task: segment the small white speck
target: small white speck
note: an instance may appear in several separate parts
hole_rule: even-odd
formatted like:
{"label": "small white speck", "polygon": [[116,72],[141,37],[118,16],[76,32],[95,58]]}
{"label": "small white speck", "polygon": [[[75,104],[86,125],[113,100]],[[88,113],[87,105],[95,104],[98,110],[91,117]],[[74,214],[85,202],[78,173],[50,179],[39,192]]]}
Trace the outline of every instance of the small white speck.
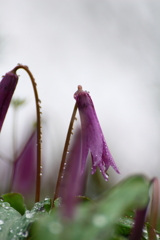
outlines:
{"label": "small white speck", "polygon": [[97,215],[94,216],[92,221],[95,226],[100,227],[100,228],[105,226],[107,222],[107,219],[105,215],[99,215],[101,214]]}

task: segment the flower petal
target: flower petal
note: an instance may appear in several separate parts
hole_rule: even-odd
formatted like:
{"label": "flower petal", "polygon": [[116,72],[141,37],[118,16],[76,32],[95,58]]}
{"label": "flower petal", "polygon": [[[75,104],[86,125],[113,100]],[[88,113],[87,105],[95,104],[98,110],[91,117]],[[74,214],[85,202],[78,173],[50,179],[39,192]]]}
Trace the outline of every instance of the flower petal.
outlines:
{"label": "flower petal", "polygon": [[78,86],[78,91],[73,95],[76,100],[80,115],[82,131],[82,172],[84,169],[84,167],[88,153],[89,149],[90,150],[92,158],[92,163],[93,165],[92,170],[92,174],[94,174],[98,166],[100,170],[106,181],[108,178],[107,174],[106,176],[106,171],[108,170],[109,166],[112,166],[114,170],[118,173],[119,173],[119,171],[115,163],[107,145],[102,131],[97,117],[93,102],[88,92],[84,91],[83,91],[81,86]]}
{"label": "flower petal", "polygon": [[11,71],[11,72],[6,73],[6,74],[3,78],[0,83],[0,132],[2,127],[8,108],[9,108],[9,106],[10,102],[15,89],[18,81],[18,77],[15,73]]}
{"label": "flower petal", "polygon": [[36,148],[37,132],[35,129],[31,134],[27,140],[23,149],[19,156],[15,159],[13,167],[14,171],[13,172],[13,176],[12,191],[19,192],[26,198],[31,197],[35,190],[36,176]]}
{"label": "flower petal", "polygon": [[81,137],[80,139],[81,133],[79,129],[75,135],[75,140],[71,146],[69,153],[67,157],[63,175],[62,174],[62,179],[59,192],[59,197],[63,198],[62,199],[62,210],[63,214],[67,217],[73,217],[74,211],[75,206],[78,200],[75,197],[83,194],[83,186],[84,174],[82,177],[80,170],[81,165],[80,156],[81,148],[80,150],[81,141]]}

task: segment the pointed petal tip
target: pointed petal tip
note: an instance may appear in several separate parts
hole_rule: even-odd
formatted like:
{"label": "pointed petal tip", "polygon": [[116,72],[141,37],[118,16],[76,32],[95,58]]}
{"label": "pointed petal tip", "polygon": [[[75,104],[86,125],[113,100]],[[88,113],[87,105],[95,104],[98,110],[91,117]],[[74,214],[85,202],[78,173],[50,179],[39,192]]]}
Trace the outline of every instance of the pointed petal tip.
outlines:
{"label": "pointed petal tip", "polygon": [[117,164],[111,164],[112,168],[116,171],[116,173],[120,174],[120,172],[116,165]]}

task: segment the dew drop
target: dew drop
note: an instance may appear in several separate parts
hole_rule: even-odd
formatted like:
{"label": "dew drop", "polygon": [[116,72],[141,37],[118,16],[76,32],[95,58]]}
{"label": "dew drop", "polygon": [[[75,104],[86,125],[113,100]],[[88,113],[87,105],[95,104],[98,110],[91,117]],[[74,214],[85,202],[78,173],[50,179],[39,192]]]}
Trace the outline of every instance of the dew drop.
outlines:
{"label": "dew drop", "polygon": [[33,214],[29,211],[27,209],[26,214],[26,218],[30,218],[29,219],[33,217]]}
{"label": "dew drop", "polygon": [[51,199],[49,197],[45,197],[44,201],[47,201]]}
{"label": "dew drop", "polygon": [[18,236],[22,236],[22,231],[21,231],[17,233]]}
{"label": "dew drop", "polygon": [[28,237],[28,231],[26,231],[22,233],[22,237]]}
{"label": "dew drop", "polygon": [[10,204],[8,202],[4,202],[3,204],[2,202],[2,207],[3,207],[8,210],[10,208]]}
{"label": "dew drop", "polygon": [[62,178],[65,176],[61,175],[61,179]]}
{"label": "dew drop", "polygon": [[42,176],[42,173],[40,173],[40,176]]}
{"label": "dew drop", "polygon": [[3,225],[4,223],[4,221],[2,220],[0,220],[0,225]]}

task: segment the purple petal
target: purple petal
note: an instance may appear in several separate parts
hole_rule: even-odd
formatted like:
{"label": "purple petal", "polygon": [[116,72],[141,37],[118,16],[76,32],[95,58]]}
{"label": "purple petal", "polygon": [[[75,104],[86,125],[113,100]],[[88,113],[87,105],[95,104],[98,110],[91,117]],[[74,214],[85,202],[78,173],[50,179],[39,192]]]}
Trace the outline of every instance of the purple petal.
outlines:
{"label": "purple petal", "polygon": [[0,83],[0,132],[8,109],[9,107],[10,102],[18,81],[18,77],[15,73],[11,71],[11,72],[6,73],[6,74],[3,78]]}
{"label": "purple petal", "polygon": [[82,172],[83,172],[89,149],[90,150],[92,158],[92,163],[93,165],[92,170],[92,174],[94,174],[96,170],[98,166],[105,180],[108,180],[108,175],[107,177],[106,172],[110,166],[118,173],[120,172],[119,171],[108,148],[98,120],[94,106],[91,98],[88,92],[84,91],[83,91],[81,86],[78,86],[78,91],[73,95],[76,100],[80,115],[82,131]]}
{"label": "purple petal", "polygon": [[83,177],[80,173],[80,166],[81,162],[80,159],[80,155],[81,147],[80,149],[81,144],[81,140],[80,135],[81,137],[81,133],[79,130],[75,136],[75,140],[68,154],[66,161],[66,163],[63,175],[62,174],[62,179],[59,192],[59,197],[63,198],[62,199],[62,208],[63,214],[67,217],[73,217],[74,209],[77,202],[75,197],[78,195],[82,194],[83,188],[83,182],[84,174]]}
{"label": "purple petal", "polygon": [[29,138],[26,143],[21,153],[14,163],[13,183],[12,191],[19,192],[22,194],[26,197],[28,196],[26,195],[33,193],[35,189],[36,173],[36,138],[37,134],[36,131],[34,131]]}

